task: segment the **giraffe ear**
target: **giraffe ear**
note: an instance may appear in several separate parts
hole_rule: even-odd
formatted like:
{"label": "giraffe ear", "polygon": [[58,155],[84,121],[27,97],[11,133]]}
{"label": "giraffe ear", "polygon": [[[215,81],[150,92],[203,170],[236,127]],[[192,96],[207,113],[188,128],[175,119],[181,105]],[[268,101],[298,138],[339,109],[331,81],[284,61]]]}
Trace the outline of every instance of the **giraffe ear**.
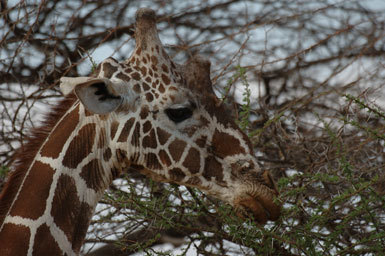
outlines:
{"label": "giraffe ear", "polygon": [[59,80],[61,81],[60,87],[64,95],[66,95],[74,91],[76,95],[85,107],[88,110],[93,113],[100,114],[106,114],[111,112],[117,109],[123,102],[123,98],[117,92],[118,88],[114,87],[119,86],[111,82],[109,79],[103,78],[80,77],[74,78],[67,77],[63,77]]}

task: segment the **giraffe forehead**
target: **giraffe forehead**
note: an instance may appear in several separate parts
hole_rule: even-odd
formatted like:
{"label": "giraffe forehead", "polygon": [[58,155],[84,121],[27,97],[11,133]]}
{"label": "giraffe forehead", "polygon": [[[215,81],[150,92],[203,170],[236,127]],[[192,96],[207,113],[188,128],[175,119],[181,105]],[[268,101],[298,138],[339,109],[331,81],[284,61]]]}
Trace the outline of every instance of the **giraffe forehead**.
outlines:
{"label": "giraffe forehead", "polygon": [[[123,63],[113,67],[116,72],[109,77],[113,82],[122,84],[123,85],[120,92],[122,96],[128,92],[127,89],[131,88],[136,94],[141,95],[141,101],[146,104],[151,108],[161,108],[162,105],[183,104],[188,98],[192,98],[192,96],[184,85],[181,77],[175,78],[175,75],[170,73],[160,73],[152,72],[144,66],[131,66]],[[100,71],[98,76],[102,76],[110,73],[110,71],[104,72]],[[108,61],[106,70],[110,70],[112,67]],[[165,66],[163,70],[169,70]],[[100,70],[104,70],[104,63],[103,66]]]}

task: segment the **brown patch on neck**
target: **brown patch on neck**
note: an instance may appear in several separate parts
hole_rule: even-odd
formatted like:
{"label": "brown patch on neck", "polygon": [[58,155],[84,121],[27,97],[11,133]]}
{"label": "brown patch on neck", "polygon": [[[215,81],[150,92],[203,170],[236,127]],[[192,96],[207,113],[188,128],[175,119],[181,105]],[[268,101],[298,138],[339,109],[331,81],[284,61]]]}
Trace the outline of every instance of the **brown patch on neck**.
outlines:
{"label": "brown patch on neck", "polygon": [[62,151],[64,145],[73,131],[74,131],[79,122],[79,106],[69,113],[64,117],[63,116],[62,124],[57,126],[51,133],[49,136],[49,140],[44,145],[41,151],[41,155],[47,157],[51,157],[55,159],[59,157],[59,155]]}
{"label": "brown patch on neck", "polygon": [[59,247],[56,241],[53,237],[50,231],[48,225],[44,224],[37,229],[34,242],[33,251],[33,255],[62,255],[63,253]]}
{"label": "brown patch on neck", "polygon": [[84,180],[86,183],[87,187],[96,191],[100,191],[105,189],[108,185],[109,184],[104,184],[103,174],[104,176],[103,168],[101,167],[98,159],[93,159],[87,164],[83,167],[81,172],[80,175]]}
{"label": "brown patch on neck", "polygon": [[[51,185],[53,179],[54,171],[49,165],[36,161],[33,165],[28,175],[18,196],[17,200],[10,211],[10,215],[14,216],[18,216],[35,220],[42,216],[46,208],[46,203],[48,198]],[[35,189],[38,187],[40,189]]]}
{"label": "brown patch on neck", "polygon": [[104,127],[101,127],[100,130],[98,143],[98,147],[99,149],[104,148],[104,147],[106,144],[107,143],[106,138],[106,132]]}
{"label": "brown patch on neck", "polygon": [[58,182],[52,204],[51,215],[53,218],[55,223],[65,234],[72,245],[72,249],[78,253],[83,242],[93,211],[94,206],[90,206],[84,202],[80,202],[76,188],[75,181],[70,177],[65,175],[61,175]]}
{"label": "brown patch on neck", "polygon": [[18,151],[15,155],[15,160],[14,165],[15,171],[11,172],[8,180],[0,196],[0,224],[3,223],[4,219],[15,196],[29,167],[30,166],[38,151],[56,124],[76,101],[78,99],[72,94],[63,100],[49,113],[40,127],[32,131],[27,141]]}
{"label": "brown patch on neck", "polygon": [[75,136],[71,142],[63,159],[63,165],[70,168],[76,168],[81,161],[91,153],[95,138],[95,123],[89,123],[82,127],[79,131],[77,136]]}
{"label": "brown patch on neck", "polygon": [[4,225],[2,232],[0,232],[0,239],[1,243],[0,250],[0,255],[27,255],[28,251],[30,232],[29,228],[21,225],[11,224],[13,223],[8,223]]}

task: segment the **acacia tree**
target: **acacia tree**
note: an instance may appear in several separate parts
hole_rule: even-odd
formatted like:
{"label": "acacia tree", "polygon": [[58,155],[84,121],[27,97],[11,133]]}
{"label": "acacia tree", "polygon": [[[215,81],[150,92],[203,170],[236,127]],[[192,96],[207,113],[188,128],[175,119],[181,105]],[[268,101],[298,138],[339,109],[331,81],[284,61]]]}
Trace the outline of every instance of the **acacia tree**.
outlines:
{"label": "acacia tree", "polygon": [[384,4],[376,1],[334,1],[330,0],[264,1],[219,0],[215,1],[111,1],[1,1],[0,3],[0,121],[0,184],[4,182],[15,150],[23,144],[30,128],[38,126],[41,115],[62,96],[58,90],[58,79],[62,76],[88,75],[102,59],[111,56],[120,61],[128,57],[133,47],[134,12],[140,7],[146,6],[157,10],[159,34],[171,56],[180,62],[192,55],[199,53],[211,61],[213,69],[211,76],[218,96],[234,107],[235,118],[252,140],[262,167],[271,171],[278,182],[283,209],[283,214],[279,221],[261,226],[238,219],[229,207],[195,190],[175,185],[157,183],[131,171],[113,183],[98,206],[84,246],[84,254],[97,255],[128,255],[141,251],[145,254],[183,254],[187,251],[203,255],[376,255],[385,249],[385,196],[385,145],[384,83],[385,29]]}

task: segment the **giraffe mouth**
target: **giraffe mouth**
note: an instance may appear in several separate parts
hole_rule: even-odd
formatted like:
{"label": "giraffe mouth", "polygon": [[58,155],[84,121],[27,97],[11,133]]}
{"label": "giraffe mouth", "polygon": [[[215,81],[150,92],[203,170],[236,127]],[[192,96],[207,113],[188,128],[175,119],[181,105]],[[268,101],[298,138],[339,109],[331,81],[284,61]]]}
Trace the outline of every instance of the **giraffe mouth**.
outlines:
{"label": "giraffe mouth", "polygon": [[247,194],[240,197],[235,200],[235,206],[236,214],[243,219],[251,219],[256,221],[261,224],[265,224],[269,220],[275,221],[279,218],[280,214],[280,205],[275,202],[274,201],[272,196],[265,197],[259,196],[252,196]]}
{"label": "giraffe mouth", "polygon": [[277,188],[270,175],[268,171],[263,171],[262,176],[265,182],[254,184],[250,190],[243,193],[234,200],[235,209],[238,216],[244,219],[252,219],[256,221],[261,224],[265,223],[269,220],[275,221],[279,218],[281,210],[281,205],[276,198],[279,194]]}

